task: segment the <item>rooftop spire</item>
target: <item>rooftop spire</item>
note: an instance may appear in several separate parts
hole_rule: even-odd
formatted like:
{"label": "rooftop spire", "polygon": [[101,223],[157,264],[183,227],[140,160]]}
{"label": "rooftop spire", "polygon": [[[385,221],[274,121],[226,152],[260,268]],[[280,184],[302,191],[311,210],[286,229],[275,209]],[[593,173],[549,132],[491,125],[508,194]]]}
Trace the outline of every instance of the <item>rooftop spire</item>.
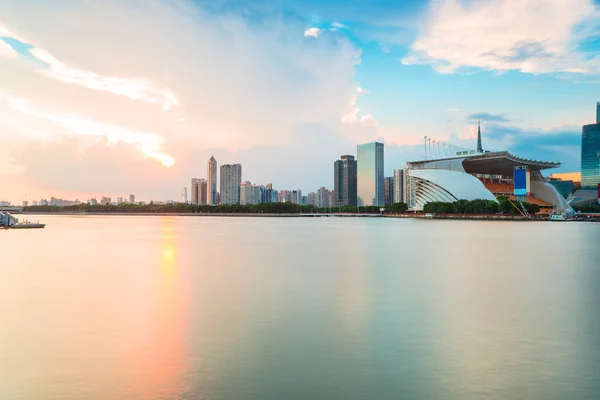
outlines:
{"label": "rooftop spire", "polygon": [[478,120],[478,126],[477,145],[477,153],[483,153],[481,136],[480,125],[480,120]]}

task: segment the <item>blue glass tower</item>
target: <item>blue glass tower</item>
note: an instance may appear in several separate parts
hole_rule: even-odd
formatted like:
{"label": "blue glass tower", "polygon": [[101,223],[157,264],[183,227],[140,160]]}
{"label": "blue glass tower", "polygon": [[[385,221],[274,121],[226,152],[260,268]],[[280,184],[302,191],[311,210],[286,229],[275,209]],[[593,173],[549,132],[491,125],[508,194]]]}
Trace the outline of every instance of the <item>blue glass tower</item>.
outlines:
{"label": "blue glass tower", "polygon": [[594,124],[584,125],[582,131],[581,164],[581,184],[582,188],[596,188],[600,182],[600,103],[597,103],[597,122]]}
{"label": "blue glass tower", "polygon": [[357,146],[357,191],[359,204],[367,206],[379,206],[383,207],[385,203],[384,174],[384,144],[377,142],[370,143]]}

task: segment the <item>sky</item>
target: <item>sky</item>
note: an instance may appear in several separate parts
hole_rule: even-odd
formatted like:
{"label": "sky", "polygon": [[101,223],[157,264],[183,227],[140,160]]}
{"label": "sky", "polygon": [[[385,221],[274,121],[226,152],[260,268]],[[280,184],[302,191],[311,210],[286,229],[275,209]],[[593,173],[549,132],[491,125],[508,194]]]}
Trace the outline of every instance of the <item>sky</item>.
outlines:
{"label": "sky", "polygon": [[302,189],[305,193],[333,185],[333,162],[343,154],[356,154],[356,145],[377,140],[385,143],[385,171],[387,177],[406,162],[424,157],[423,136],[464,148],[474,148],[478,119],[481,123],[484,150],[507,150],[518,156],[563,163],[555,172],[579,170],[582,125],[595,122],[595,105],[600,99],[600,4],[591,0],[395,0],[143,0],[128,2],[112,0],[7,0],[0,2],[0,200],[19,203],[53,197],[71,200],[136,195],[138,200],[178,200],[192,177],[205,178],[207,161],[213,154],[219,164],[241,163],[243,179],[259,184],[273,183],[275,189]]}

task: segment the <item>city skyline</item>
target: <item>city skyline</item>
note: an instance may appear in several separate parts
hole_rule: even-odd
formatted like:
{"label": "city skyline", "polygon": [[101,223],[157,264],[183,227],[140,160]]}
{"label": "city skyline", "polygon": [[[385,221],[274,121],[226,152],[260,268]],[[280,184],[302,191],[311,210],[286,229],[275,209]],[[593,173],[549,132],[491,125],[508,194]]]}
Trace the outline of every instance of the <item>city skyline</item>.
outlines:
{"label": "city skyline", "polygon": [[470,149],[480,119],[487,149],[504,149],[535,159],[543,157],[562,162],[560,172],[580,169],[581,126],[589,123],[589,104],[596,102],[600,62],[594,56],[600,47],[593,28],[600,21],[598,4],[591,0],[551,1],[545,5],[543,18],[536,14],[537,0],[475,2],[448,0],[383,4],[354,0],[347,3],[274,1],[236,2],[181,1],[174,3],[149,0],[137,3],[82,1],[76,8],[66,0],[46,4],[25,0],[0,5],[0,72],[5,79],[0,84],[0,178],[4,184],[2,198],[19,204],[26,196],[88,199],[101,193],[115,197],[134,191],[140,199],[178,198],[182,183],[199,174],[212,154],[221,163],[241,163],[248,172],[244,178],[252,182],[271,181],[277,187],[332,188],[331,174],[321,174],[341,154],[352,154],[357,144],[378,140],[386,145],[385,177],[422,154],[421,137],[426,136]]}

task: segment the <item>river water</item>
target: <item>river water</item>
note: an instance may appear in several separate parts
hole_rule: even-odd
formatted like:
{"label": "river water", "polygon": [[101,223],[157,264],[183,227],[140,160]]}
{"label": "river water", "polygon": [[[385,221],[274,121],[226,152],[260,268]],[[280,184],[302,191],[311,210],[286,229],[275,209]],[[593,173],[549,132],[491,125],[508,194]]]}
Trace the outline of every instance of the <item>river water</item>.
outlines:
{"label": "river water", "polygon": [[47,223],[45,230],[0,231],[0,399],[264,399],[597,399],[600,392],[600,223],[449,221],[369,218],[97,217],[43,216],[28,218]]}

